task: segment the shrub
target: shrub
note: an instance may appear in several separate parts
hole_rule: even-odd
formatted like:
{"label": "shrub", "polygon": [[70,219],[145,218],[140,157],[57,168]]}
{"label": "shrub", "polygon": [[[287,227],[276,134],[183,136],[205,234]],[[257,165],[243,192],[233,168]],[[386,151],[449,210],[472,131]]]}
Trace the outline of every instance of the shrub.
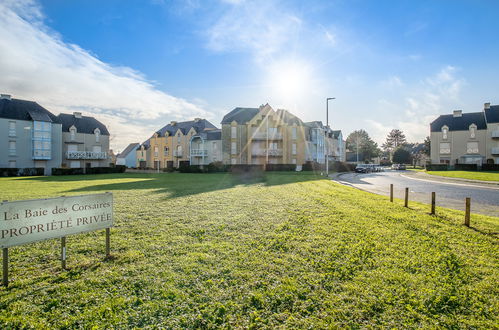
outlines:
{"label": "shrub", "polygon": [[264,166],[263,165],[249,164],[233,164],[235,165],[230,165],[229,171],[236,174],[241,173],[256,173],[263,172],[264,168]]}
{"label": "shrub", "polygon": [[223,162],[213,162],[207,165],[207,172],[210,173],[223,172],[227,172],[231,166],[223,164]]}
{"label": "shrub", "polygon": [[325,165],[314,161],[308,161],[302,165],[302,171],[324,171],[325,169]]}
{"label": "shrub", "polygon": [[355,166],[357,165],[344,162],[336,161],[329,164],[329,170],[335,172],[346,172],[355,171]]}
{"label": "shrub", "polygon": [[472,171],[476,171],[478,169],[477,164],[455,164],[454,169],[457,170]]}
{"label": "shrub", "polygon": [[61,175],[79,175],[84,174],[83,168],[52,168],[52,175],[56,175],[54,176]]}
{"label": "shrub", "polygon": [[483,164],[482,166],[482,170],[487,171],[499,171],[499,164]]}
{"label": "shrub", "polygon": [[296,171],[296,164],[266,164],[265,170],[268,171]]}
{"label": "shrub", "polygon": [[449,169],[449,166],[446,164],[426,164],[425,168],[426,168],[427,171],[445,171]]}
{"label": "shrub", "polygon": [[25,168],[20,171],[19,175],[24,176],[43,176],[45,173],[45,169],[43,168]]}

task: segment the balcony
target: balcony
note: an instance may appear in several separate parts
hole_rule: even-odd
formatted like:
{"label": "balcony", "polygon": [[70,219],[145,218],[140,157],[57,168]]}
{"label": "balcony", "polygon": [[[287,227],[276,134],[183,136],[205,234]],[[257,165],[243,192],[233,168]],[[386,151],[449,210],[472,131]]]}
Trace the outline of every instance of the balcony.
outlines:
{"label": "balcony", "polygon": [[264,132],[258,132],[253,135],[250,137],[254,140],[268,140],[266,139],[273,140],[282,140],[282,138],[283,138],[281,133],[269,134],[268,134]]}
{"label": "balcony", "polygon": [[107,153],[108,152],[101,152],[81,151],[70,151],[66,152],[66,159],[75,160],[82,160],[80,159],[89,160],[101,160],[106,159],[108,158]]}
{"label": "balcony", "polygon": [[[268,152],[268,156],[273,156],[271,157],[278,156],[282,156],[283,154],[283,153],[282,149],[269,149]],[[267,156],[267,150],[265,149],[260,149],[258,150],[253,150],[252,153],[253,156]]]}
{"label": "balcony", "polygon": [[492,130],[491,137],[494,138],[499,138],[499,130],[494,130],[493,132]]}
{"label": "balcony", "polygon": [[174,150],[173,155],[175,157],[182,157],[183,154],[181,150],[180,151],[178,150]]}
{"label": "balcony", "polygon": [[191,149],[190,151],[190,155],[193,156],[198,157],[207,156],[208,153],[207,150],[201,149]]}
{"label": "balcony", "polygon": [[499,147],[493,147],[495,148],[491,148],[491,154],[495,155],[499,155]]}

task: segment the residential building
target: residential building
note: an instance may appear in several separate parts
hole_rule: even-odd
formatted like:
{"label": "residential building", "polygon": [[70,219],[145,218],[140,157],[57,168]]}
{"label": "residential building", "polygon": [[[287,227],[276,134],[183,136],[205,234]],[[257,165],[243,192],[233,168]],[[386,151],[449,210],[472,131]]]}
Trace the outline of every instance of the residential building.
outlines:
{"label": "residential building", "polygon": [[123,151],[116,156],[116,165],[123,165],[127,167],[128,168],[133,168],[137,167],[137,161],[136,150],[140,147],[140,143],[130,143]]}
{"label": "residential building", "polygon": [[192,136],[190,140],[190,144],[189,148],[190,158],[189,160],[191,165],[207,165],[213,162],[222,162],[222,145],[221,132],[220,128],[215,130],[206,130]]}
{"label": "residential building", "polygon": [[93,117],[82,116],[82,112],[75,112],[71,114],[60,113],[57,117],[58,122],[62,124],[62,166],[73,168],[104,167],[110,167],[109,148],[109,133],[105,125]]}
{"label": "residential building", "polygon": [[60,167],[61,161],[61,145],[62,141],[61,130],[61,125],[53,114],[46,109],[35,102],[11,98],[11,96],[6,94],[0,94],[0,130],[2,137],[0,140],[0,167],[5,168],[44,168],[46,175],[50,174],[53,167]]}
{"label": "residential building", "polygon": [[342,161],[342,162],[346,161],[346,143],[343,139],[342,132],[341,130],[331,130],[331,156],[332,160],[337,161]]}
{"label": "residential building", "polygon": [[[321,121],[314,121],[305,123],[307,135],[306,133],[306,161],[311,161],[316,162],[321,164],[325,164],[326,156],[326,128]],[[328,142],[333,142],[329,138]]]}
{"label": "residential building", "polygon": [[191,139],[194,135],[216,129],[218,128],[205,119],[197,118],[191,121],[179,122],[173,121],[156,132],[145,142],[137,149],[137,160],[139,167],[154,168],[153,169],[178,167],[183,163],[190,163],[190,147]]}
{"label": "residential building", "polygon": [[484,163],[499,164],[499,105],[492,106],[485,102],[483,112],[464,113],[460,110],[456,110],[450,115],[441,115],[430,124],[431,156],[431,162],[435,164],[439,163],[452,165],[459,164],[476,164],[480,166]]}
{"label": "residential building", "polygon": [[307,128],[300,119],[287,111],[280,109],[276,111],[267,104],[256,108],[236,108],[224,116],[222,123],[222,152],[223,162],[227,164],[303,164],[305,160]]}

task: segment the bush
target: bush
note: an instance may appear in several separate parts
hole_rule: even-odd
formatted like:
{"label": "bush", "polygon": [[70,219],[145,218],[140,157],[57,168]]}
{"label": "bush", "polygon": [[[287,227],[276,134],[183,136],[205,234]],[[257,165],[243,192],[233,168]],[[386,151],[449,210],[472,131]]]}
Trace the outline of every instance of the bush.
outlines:
{"label": "bush", "polygon": [[482,166],[482,170],[485,171],[499,171],[499,164],[483,164]]}
{"label": "bush", "polygon": [[45,169],[43,168],[25,168],[21,170],[19,175],[24,176],[43,176],[45,173]]}
{"label": "bush", "polygon": [[427,171],[445,171],[449,170],[449,166],[446,164],[426,164],[425,168],[426,168]]}
{"label": "bush", "polygon": [[454,168],[455,170],[472,171],[477,171],[478,169],[477,164],[455,164]]}
{"label": "bush", "polygon": [[264,168],[264,166],[263,165],[249,164],[235,164],[230,166],[228,170],[232,173],[238,174],[241,173],[254,173],[263,172]]}
{"label": "bush", "polygon": [[52,175],[56,176],[59,175],[79,175],[84,174],[83,168],[52,168]]}
{"label": "bush", "polygon": [[266,164],[265,170],[268,171],[296,171],[296,164]]}
{"label": "bush", "polygon": [[345,163],[347,162],[345,162],[336,161],[329,164],[329,170],[335,172],[347,172],[354,171],[356,166],[355,164]]}
{"label": "bush", "polygon": [[123,165],[119,165],[112,167],[101,167],[79,168],[52,168],[52,175],[72,175],[93,174],[101,174],[120,173],[124,173],[127,167]]}
{"label": "bush", "polygon": [[231,166],[223,164],[223,162],[213,162],[207,165],[207,172],[210,173],[223,172],[227,172]]}
{"label": "bush", "polygon": [[5,177],[18,176],[19,169],[17,168],[0,168],[0,177]]}
{"label": "bush", "polygon": [[302,167],[302,171],[324,171],[325,169],[325,165],[314,161],[307,161]]}

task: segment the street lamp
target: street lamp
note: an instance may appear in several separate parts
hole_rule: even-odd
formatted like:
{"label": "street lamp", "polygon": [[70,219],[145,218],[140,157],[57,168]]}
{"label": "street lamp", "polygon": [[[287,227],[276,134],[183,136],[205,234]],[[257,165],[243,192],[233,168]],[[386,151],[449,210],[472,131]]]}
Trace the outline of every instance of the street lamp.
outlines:
{"label": "street lamp", "polygon": [[326,157],[326,175],[327,177],[329,173],[329,169],[328,166],[329,166],[328,162],[329,154],[328,156],[329,148],[327,136],[329,124],[328,121],[328,105],[330,100],[334,100],[336,98],[334,97],[330,98],[327,98],[326,101],[326,128],[325,132],[326,148],[326,153],[325,151]]}

